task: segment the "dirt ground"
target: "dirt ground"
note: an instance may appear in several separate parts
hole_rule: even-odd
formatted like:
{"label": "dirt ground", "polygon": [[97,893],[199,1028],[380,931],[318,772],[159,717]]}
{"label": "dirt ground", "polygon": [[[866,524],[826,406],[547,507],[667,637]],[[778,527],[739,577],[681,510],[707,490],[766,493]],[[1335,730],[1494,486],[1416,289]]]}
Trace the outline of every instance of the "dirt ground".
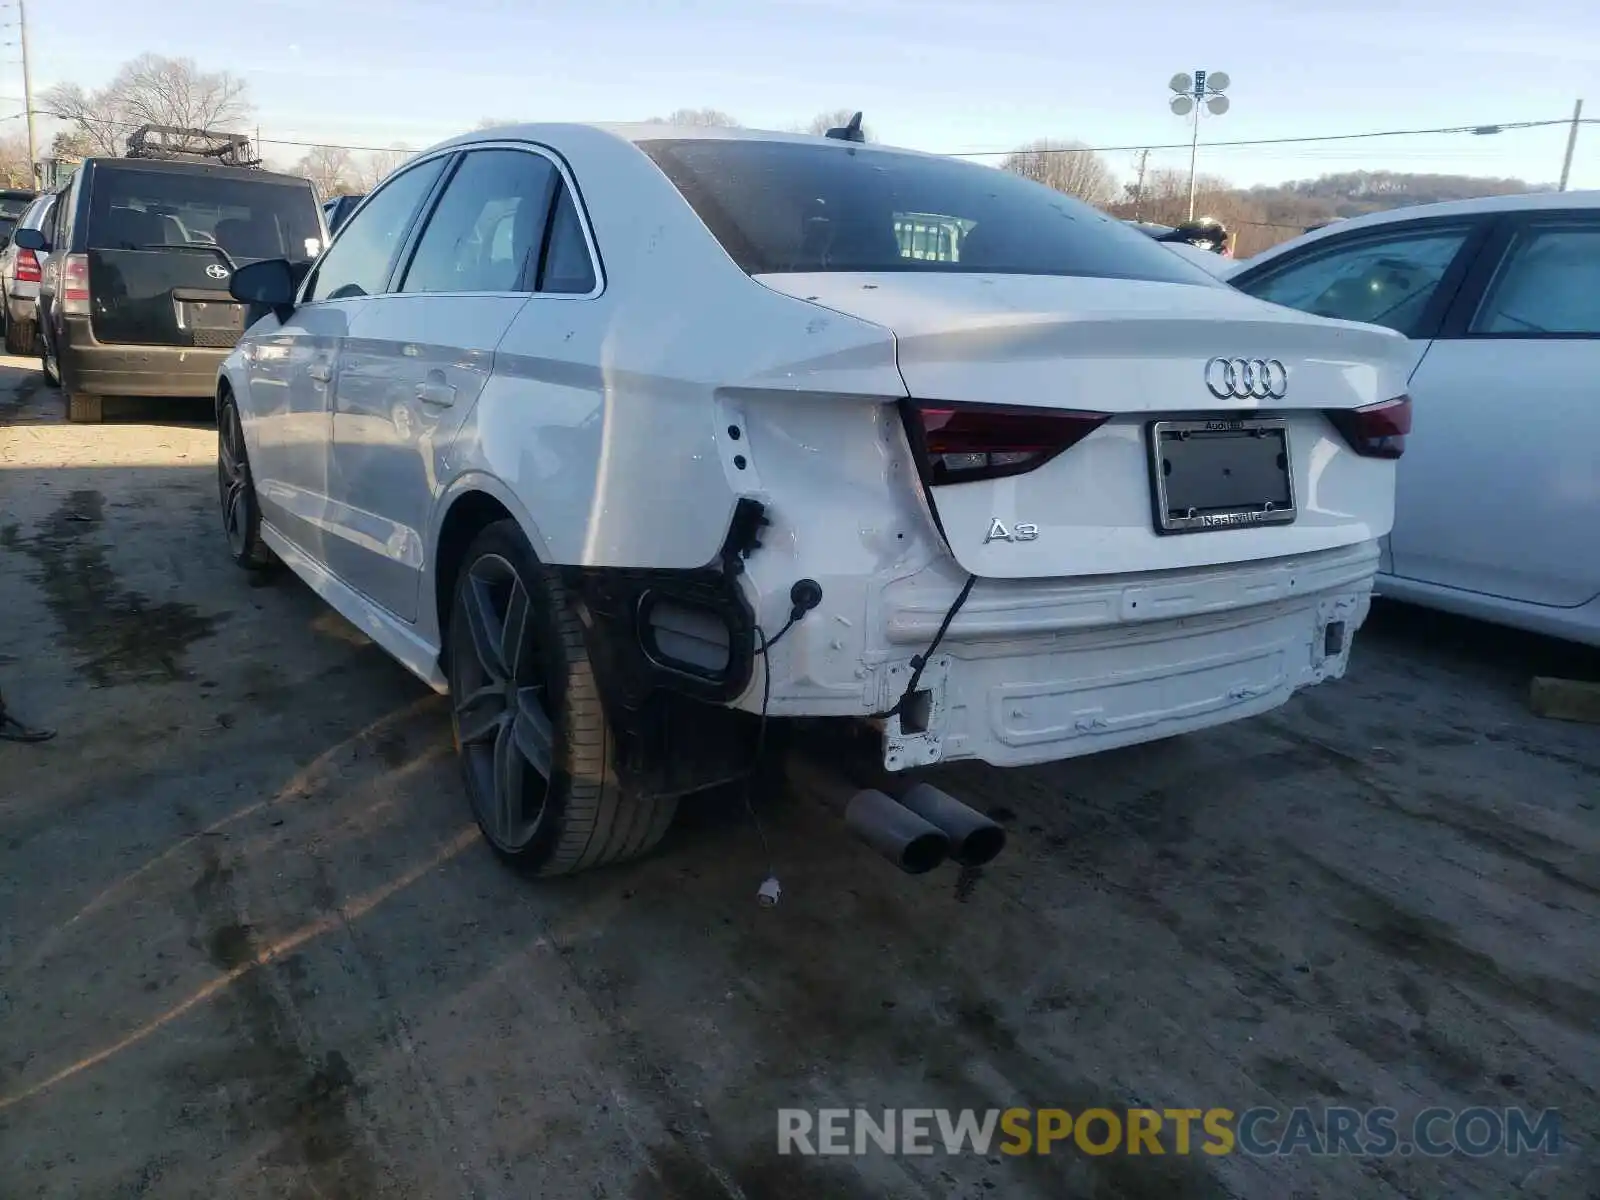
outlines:
{"label": "dirt ground", "polygon": [[[499,867],[474,834],[449,750],[445,706],[290,576],[256,587],[224,557],[206,409],[144,404],[101,427],[68,427],[29,363],[0,364],[0,687],[17,715],[60,732],[44,745],[0,744],[0,1197],[542,1197],[551,1200],[864,1200],[868,1197],[1331,1198],[1600,1196],[1600,729],[1531,717],[1525,687],[1537,670],[1600,677],[1596,655],[1467,623],[1381,605],[1358,640],[1352,673],[1255,722],[1084,761],[1008,773],[964,765],[935,776],[1010,827],[1008,852],[976,881],[898,875],[845,833],[804,788],[760,799],[785,895],[772,911],[755,903],[765,862],[737,808],[697,805],[648,862],[556,884],[530,884]],[[1565,1152],[1516,1158],[1140,1156],[778,1158],[778,1107],[1130,1106],[1559,1107]]]}

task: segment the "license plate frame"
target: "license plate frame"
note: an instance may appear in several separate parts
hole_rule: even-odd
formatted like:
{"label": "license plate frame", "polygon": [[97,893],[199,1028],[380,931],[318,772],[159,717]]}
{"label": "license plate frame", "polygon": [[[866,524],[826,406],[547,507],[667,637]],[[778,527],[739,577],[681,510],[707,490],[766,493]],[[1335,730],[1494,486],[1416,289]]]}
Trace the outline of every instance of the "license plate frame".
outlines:
{"label": "license plate frame", "polygon": [[[1298,513],[1288,421],[1283,418],[1226,418],[1159,420],[1148,425],[1152,501],[1155,531],[1163,536],[1294,523]],[[1277,446],[1275,458],[1281,456],[1283,486],[1279,494],[1252,501],[1231,500],[1211,506],[1188,505],[1178,510],[1171,501],[1169,480],[1170,458],[1167,446],[1207,443],[1207,456],[1214,459],[1219,445],[1231,441]],[[1260,462],[1242,464],[1258,472],[1264,471]],[[1252,451],[1258,456],[1263,452],[1253,446]],[[1186,489],[1192,480],[1181,480]]]}
{"label": "license plate frame", "polygon": [[244,306],[235,301],[227,300],[186,300],[180,301],[179,322],[180,327],[188,330],[218,332],[244,332]]}

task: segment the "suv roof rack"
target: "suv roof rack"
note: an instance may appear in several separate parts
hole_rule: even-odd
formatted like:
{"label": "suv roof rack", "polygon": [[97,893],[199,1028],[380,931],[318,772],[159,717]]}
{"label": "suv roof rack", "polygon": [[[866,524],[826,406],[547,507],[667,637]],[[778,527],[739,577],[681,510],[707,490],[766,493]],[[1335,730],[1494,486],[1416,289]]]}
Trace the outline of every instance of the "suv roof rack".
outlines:
{"label": "suv roof rack", "polygon": [[183,160],[212,160],[222,165],[238,167],[257,167],[263,161],[253,151],[248,136],[203,129],[147,124],[136,129],[128,136],[126,157],[140,159]]}

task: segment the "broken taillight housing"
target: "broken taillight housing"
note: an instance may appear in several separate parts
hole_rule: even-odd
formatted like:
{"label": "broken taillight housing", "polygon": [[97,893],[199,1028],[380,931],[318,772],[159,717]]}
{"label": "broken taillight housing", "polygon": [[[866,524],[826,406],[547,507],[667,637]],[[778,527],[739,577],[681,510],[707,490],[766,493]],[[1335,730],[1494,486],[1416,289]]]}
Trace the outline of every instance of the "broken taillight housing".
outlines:
{"label": "broken taillight housing", "polygon": [[1107,413],[1000,405],[912,401],[909,407],[915,426],[911,432],[924,458],[926,475],[932,484],[948,484],[996,478],[1030,471],[1081,441],[1110,418]]}
{"label": "broken taillight housing", "polygon": [[1354,409],[1325,410],[1325,414],[1356,454],[1367,457],[1397,459],[1404,453],[1406,438],[1412,427],[1412,402],[1407,394],[1393,399]]}

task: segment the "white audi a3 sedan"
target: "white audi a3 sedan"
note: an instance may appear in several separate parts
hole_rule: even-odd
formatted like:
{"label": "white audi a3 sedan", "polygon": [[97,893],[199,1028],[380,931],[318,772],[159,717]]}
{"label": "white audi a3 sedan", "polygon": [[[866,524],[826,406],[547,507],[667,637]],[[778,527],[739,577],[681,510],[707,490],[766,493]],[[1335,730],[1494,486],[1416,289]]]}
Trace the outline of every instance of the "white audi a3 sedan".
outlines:
{"label": "white audi a3 sedan", "polygon": [[[240,268],[231,287],[256,318],[218,375],[219,475],[228,546],[247,569],[282,561],[421,679],[449,695],[472,812],[495,851],[537,874],[562,874],[641,854],[662,836],[681,795],[751,773],[768,717],[864,720],[879,732],[888,772],[963,759],[1019,767],[1180,734],[1269,711],[1302,687],[1341,675],[1367,607],[1410,418],[1404,338],[1387,330],[1304,315],[1239,294],[1135,230],[1057,192],[991,168],[849,140],[725,130],[534,125],[479,132],[427,150],[366,197],[310,271],[271,261]],[[879,848],[924,821],[907,810],[875,831]]]}

